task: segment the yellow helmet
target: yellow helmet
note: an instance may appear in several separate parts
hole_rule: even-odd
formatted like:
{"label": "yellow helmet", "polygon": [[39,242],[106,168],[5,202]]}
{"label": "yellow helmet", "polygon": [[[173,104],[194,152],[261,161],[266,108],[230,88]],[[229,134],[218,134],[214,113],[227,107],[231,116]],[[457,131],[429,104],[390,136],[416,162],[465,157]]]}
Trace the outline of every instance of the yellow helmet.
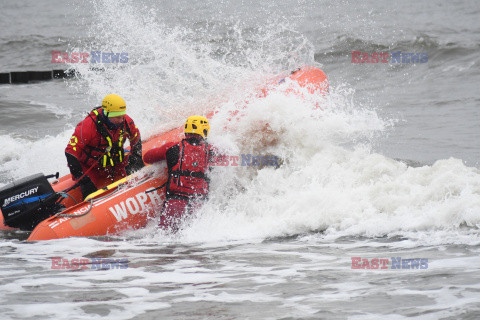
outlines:
{"label": "yellow helmet", "polygon": [[184,134],[191,133],[198,134],[205,138],[207,137],[210,129],[210,126],[206,117],[195,115],[195,116],[191,116],[187,118],[184,129]]}
{"label": "yellow helmet", "polygon": [[127,114],[126,113],[126,104],[124,100],[119,96],[114,94],[110,94],[106,96],[105,97],[102,102],[102,108],[107,116],[110,117],[115,117],[123,115]]}

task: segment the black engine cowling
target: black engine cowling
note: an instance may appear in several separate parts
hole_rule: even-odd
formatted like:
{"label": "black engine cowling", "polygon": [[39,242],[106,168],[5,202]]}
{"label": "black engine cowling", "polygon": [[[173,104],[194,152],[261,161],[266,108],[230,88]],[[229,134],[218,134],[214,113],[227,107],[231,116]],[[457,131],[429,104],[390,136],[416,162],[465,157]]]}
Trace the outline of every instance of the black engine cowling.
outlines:
{"label": "black engine cowling", "polygon": [[56,213],[59,209],[56,203],[60,196],[55,192],[45,176],[42,173],[33,175],[24,178],[9,184],[0,189],[0,208],[4,217],[4,224],[10,227],[18,228],[24,230],[32,230],[40,222]]}

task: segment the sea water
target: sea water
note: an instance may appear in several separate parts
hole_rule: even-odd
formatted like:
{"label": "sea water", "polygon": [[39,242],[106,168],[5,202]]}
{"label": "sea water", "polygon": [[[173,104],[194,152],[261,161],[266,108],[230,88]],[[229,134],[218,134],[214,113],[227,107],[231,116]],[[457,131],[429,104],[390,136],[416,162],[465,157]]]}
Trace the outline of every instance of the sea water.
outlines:
{"label": "sea water", "polygon": [[[0,234],[0,310],[2,318],[23,319],[35,318],[204,319],[397,319],[477,319],[480,313],[479,240],[480,209],[479,130],[480,112],[478,108],[480,8],[476,0],[390,3],[342,1],[332,3],[324,1],[137,1],[91,1],[3,1],[0,23],[0,72],[73,68],[82,76],[75,79],[17,85],[0,85],[0,186],[37,172],[68,174],[64,150],[76,124],[109,93],[117,93],[126,99],[129,112],[145,139],[156,133],[181,126],[188,115],[218,111],[211,121],[210,141],[226,155],[276,156],[280,166],[220,166],[214,167],[209,201],[174,235],[158,231],[153,220],[147,228],[112,237],[63,239],[27,244],[25,232],[11,231]],[[258,89],[306,64],[323,69],[329,78],[330,92],[326,96],[309,93],[288,80],[274,87],[266,98],[258,98]],[[127,63],[52,63],[52,51],[128,53]],[[428,53],[428,62],[352,63],[352,50],[364,53]],[[302,94],[291,94],[292,88]]]}

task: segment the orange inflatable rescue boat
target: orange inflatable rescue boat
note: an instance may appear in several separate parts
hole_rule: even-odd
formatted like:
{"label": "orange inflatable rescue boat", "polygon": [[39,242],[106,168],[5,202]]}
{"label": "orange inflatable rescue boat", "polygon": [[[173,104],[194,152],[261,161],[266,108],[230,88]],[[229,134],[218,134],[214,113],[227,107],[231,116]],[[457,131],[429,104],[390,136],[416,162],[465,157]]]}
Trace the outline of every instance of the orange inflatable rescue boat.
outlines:
{"label": "orange inflatable rescue boat", "polygon": [[[32,231],[27,241],[45,240],[72,237],[98,236],[119,234],[127,230],[142,228],[152,219],[158,220],[164,200],[164,186],[167,179],[167,173],[166,169],[160,174],[149,168],[145,168],[90,195],[82,202],[80,188],[72,188],[75,184],[70,175],[58,178],[58,174],[51,183],[47,180],[55,177],[38,174],[19,180],[0,189],[0,230],[20,229]],[[307,87],[310,92],[318,91],[323,94],[328,91],[328,83],[325,73],[319,69],[311,67],[305,67],[294,72],[288,77],[303,87]],[[143,143],[143,152],[170,142],[179,142],[183,137],[183,128],[178,128],[165,133],[156,135]],[[262,96],[266,95],[273,88],[269,85],[269,89],[262,89]],[[282,83],[286,78],[273,80],[277,83]],[[213,112],[206,117],[212,118]]]}

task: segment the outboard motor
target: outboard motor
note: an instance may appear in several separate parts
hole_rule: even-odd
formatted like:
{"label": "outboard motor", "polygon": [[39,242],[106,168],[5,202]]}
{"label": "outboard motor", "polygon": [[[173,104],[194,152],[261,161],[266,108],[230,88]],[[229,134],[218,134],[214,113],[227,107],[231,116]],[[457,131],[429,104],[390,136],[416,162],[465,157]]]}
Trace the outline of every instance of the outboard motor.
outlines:
{"label": "outboard motor", "polygon": [[22,230],[33,230],[36,225],[47,218],[55,214],[60,209],[56,201],[61,197],[53,189],[47,179],[54,176],[45,176],[41,173],[29,176],[9,184],[0,189],[0,208],[4,218],[4,224],[9,227],[18,228]]}

